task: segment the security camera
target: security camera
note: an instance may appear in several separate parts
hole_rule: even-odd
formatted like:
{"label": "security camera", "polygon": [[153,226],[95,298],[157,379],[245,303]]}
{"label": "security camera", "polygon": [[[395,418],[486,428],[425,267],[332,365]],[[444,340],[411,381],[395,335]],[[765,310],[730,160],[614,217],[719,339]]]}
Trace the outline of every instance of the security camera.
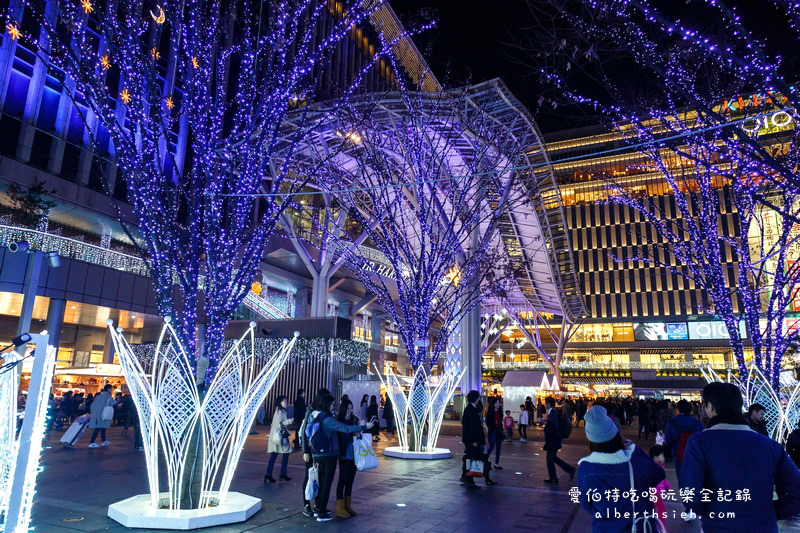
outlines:
{"label": "security camera", "polygon": [[18,241],[9,243],[8,250],[13,253],[21,252],[24,253],[29,251],[30,247],[29,243],[25,241]]}
{"label": "security camera", "polygon": [[46,253],[46,257],[47,257],[50,268],[58,268],[61,264],[60,257],[58,252],[53,251]]}

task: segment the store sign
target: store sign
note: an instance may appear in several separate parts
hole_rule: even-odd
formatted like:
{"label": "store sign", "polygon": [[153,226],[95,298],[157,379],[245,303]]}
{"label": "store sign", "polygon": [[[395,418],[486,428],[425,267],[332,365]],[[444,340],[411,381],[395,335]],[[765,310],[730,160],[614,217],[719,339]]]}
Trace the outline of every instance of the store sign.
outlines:
{"label": "store sign", "polygon": [[[717,320],[713,321],[685,322],[674,322],[670,323],[656,322],[634,323],[634,341],[650,341],[673,340],[677,341],[694,340],[720,340],[729,339],[729,334],[724,322]],[[740,322],[740,338],[747,338],[744,322]]]}
{"label": "store sign", "polygon": [[[723,321],[705,321],[701,322],[689,322],[689,338],[692,340],[722,340],[731,338],[727,329]],[[741,338],[747,338],[745,324],[740,321],[740,334]]]}

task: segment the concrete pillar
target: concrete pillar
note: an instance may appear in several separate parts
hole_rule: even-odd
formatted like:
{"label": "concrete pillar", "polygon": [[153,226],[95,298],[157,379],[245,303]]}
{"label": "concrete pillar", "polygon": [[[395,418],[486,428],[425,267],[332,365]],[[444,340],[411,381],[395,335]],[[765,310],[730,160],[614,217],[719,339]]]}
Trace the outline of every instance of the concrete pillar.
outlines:
{"label": "concrete pillar", "polygon": [[371,323],[371,342],[378,346],[380,351],[383,352],[383,345],[382,336],[384,319],[383,315],[373,315]]}
{"label": "concrete pillar", "polygon": [[66,304],[66,300],[51,298],[49,303],[46,321],[46,328],[49,334],[50,340],[50,344],[54,346],[58,352],[59,347],[64,318]]}
{"label": "concrete pillar", "polygon": [[462,378],[461,387],[462,393],[466,394],[472,390],[481,391],[482,364],[481,349],[480,306],[476,306],[462,319],[461,326],[461,342],[462,364],[466,366],[466,370]]}
{"label": "concrete pillar", "polygon": [[688,349],[686,350],[685,351],[685,361],[690,363],[693,362],[693,354],[692,350]]}
{"label": "concrete pillar", "polygon": [[[17,335],[30,332],[31,323],[36,294],[38,289],[43,257],[43,253],[39,252],[30,252],[27,257],[27,261],[24,285],[23,288],[23,302],[21,307],[17,330]],[[27,345],[22,345],[17,348],[18,353],[23,354]]]}
{"label": "concrete pillar", "polygon": [[319,274],[314,278],[311,293],[311,317],[327,317],[329,277],[323,274]]}
{"label": "concrete pillar", "polygon": [[295,310],[295,318],[307,318],[311,316],[310,302],[312,291],[309,287],[301,287],[296,291]]}

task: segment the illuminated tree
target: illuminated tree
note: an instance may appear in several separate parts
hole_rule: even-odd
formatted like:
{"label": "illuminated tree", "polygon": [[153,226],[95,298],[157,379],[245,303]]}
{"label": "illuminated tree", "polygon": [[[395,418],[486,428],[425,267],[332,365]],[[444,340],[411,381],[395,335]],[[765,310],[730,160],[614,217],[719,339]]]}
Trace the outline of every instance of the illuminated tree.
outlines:
{"label": "illuminated tree", "polygon": [[[331,183],[347,183],[351,186],[335,192],[359,231],[354,234],[365,242],[359,247],[348,231],[338,236],[341,251],[364,285],[377,299],[396,326],[413,368],[432,367],[445,351],[449,336],[468,311],[489,295],[502,297],[511,289],[515,267],[500,236],[499,226],[512,207],[525,198],[524,177],[518,171],[530,138],[520,134],[512,122],[493,117],[490,107],[472,106],[470,88],[437,93],[403,91],[382,97],[358,98],[339,112],[325,150],[337,149],[341,155],[330,159],[323,177]],[[375,262],[392,266],[379,272]],[[374,251],[380,252],[380,260],[375,260]]]}
{"label": "illuminated tree", "polygon": [[[779,374],[785,355],[795,349],[798,330],[787,314],[794,311],[798,288],[797,195],[800,190],[796,112],[800,94],[792,84],[793,58],[784,61],[780,52],[800,31],[800,10],[782,1],[763,0],[749,7],[749,15],[741,16],[729,2],[706,1],[673,5],[647,0],[605,0],[598,2],[555,0],[529,4],[536,21],[537,41],[528,40],[526,61],[536,69],[548,88],[540,103],[553,106],[574,105],[605,118],[647,162],[623,170],[627,174],[643,176],[637,182],[609,178],[609,198],[639,211],[659,236],[623,259],[655,263],[683,276],[707,294],[706,310],[725,321],[742,381],[747,378],[744,341],[738,325],[742,319],[747,324],[755,364],[777,393],[780,388]],[[759,33],[753,13],[773,13],[785,34]],[[735,234],[724,232],[726,213],[733,213]],[[666,208],[653,191],[668,195]]]}
{"label": "illuminated tree", "polygon": [[[207,384],[217,372],[226,323],[249,290],[262,257],[264,245],[294,193],[304,184],[292,170],[292,146],[305,134],[301,127],[287,137],[281,127],[288,113],[303,114],[302,107],[317,94],[319,76],[338,42],[382,5],[378,3],[330,2],[326,0],[207,2],[193,0],[152,5],[135,0],[80,1],[25,0],[41,23],[41,35],[21,38],[37,45],[36,52],[62,74],[64,91],[86,111],[82,117],[96,143],[107,133],[115,160],[137,217],[140,242],[154,278],[160,314],[171,317],[192,366]],[[196,333],[199,314],[206,316],[205,353],[197,354]],[[9,12],[8,28],[17,28],[24,4],[14,1]],[[355,88],[368,69],[356,74],[352,86],[339,88],[345,94]],[[271,156],[280,145],[284,156],[279,164]],[[253,195],[260,192],[271,193],[260,198]]]}

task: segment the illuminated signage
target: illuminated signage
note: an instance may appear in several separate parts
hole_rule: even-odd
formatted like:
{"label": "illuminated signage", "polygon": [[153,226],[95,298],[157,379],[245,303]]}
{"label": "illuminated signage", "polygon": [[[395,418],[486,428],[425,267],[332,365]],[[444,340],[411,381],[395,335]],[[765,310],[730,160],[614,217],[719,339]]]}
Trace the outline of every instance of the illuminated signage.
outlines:
{"label": "illuminated signage", "polygon": [[[700,322],[689,322],[689,338],[692,340],[722,340],[731,338],[727,329],[723,321],[704,321]],[[747,338],[744,322],[739,322],[740,338]]]}

